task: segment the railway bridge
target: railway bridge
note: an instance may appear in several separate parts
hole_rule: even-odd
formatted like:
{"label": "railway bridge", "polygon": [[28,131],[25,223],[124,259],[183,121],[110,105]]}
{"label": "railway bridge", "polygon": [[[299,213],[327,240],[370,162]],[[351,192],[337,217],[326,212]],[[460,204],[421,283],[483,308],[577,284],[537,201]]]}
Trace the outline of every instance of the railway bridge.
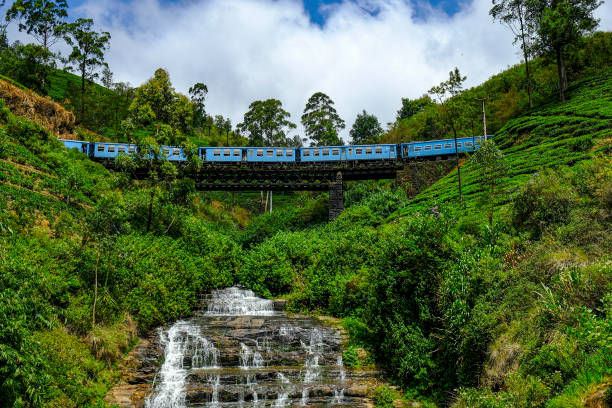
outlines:
{"label": "railway bridge", "polygon": [[[147,178],[152,165],[164,159],[180,168],[181,173],[195,180],[197,188],[201,190],[234,191],[329,191],[329,219],[333,221],[344,209],[343,194],[343,182],[356,180],[396,179],[399,171],[411,162],[429,160],[442,160],[473,152],[479,148],[479,142],[474,136],[454,139],[409,142],[395,145],[387,144],[309,147],[303,148],[271,147],[199,147],[197,156],[188,157],[181,146],[160,146],[147,151],[148,147],[125,143],[93,142],[61,140],[67,148],[79,149],[93,160],[100,162],[110,169],[119,170],[117,159],[123,156],[138,159],[138,164],[131,174],[136,178]],[[194,166],[192,161],[194,157],[199,164]]]}
{"label": "railway bridge", "polygon": [[[183,174],[195,180],[197,190],[210,191],[329,191],[329,221],[334,219],[344,210],[344,181],[396,179],[399,171],[403,170],[409,161],[404,160],[377,160],[375,161],[355,161],[320,163],[248,163],[243,162],[233,163],[204,163],[199,169],[191,170],[181,164]],[[132,172],[134,177],[140,179],[146,178],[149,171],[143,167]],[[113,159],[99,161],[108,168],[114,170],[118,170]],[[437,156],[420,160],[446,160],[450,156]]]}

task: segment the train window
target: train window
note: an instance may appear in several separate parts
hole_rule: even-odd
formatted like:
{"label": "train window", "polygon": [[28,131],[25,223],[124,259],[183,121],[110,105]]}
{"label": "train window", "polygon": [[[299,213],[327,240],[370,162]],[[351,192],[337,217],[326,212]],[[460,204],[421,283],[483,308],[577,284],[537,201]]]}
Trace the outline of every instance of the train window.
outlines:
{"label": "train window", "polygon": [[457,148],[462,148],[462,142],[458,142],[457,144]]}
{"label": "train window", "polygon": [[170,149],[165,147],[164,149],[163,147],[163,151],[164,155],[168,156],[170,153]]}
{"label": "train window", "polygon": [[180,155],[180,149],[176,148],[174,148],[173,151],[173,155],[177,156]]}
{"label": "train window", "polygon": [[472,147],[473,143],[472,145],[472,142],[465,142],[465,147]]}
{"label": "train window", "polygon": [[221,154],[221,150],[219,149],[214,149],[213,151],[213,155],[216,156],[220,156]]}
{"label": "train window", "polygon": [[340,150],[338,149],[332,149],[332,155],[338,155],[340,154]]}
{"label": "train window", "polygon": [[310,151],[308,150],[303,150],[303,156],[305,157],[309,157],[310,155]]}
{"label": "train window", "polygon": [[231,154],[231,149],[225,149],[223,150],[223,154],[225,157],[229,157]]}
{"label": "train window", "polygon": [[422,146],[416,146],[414,147],[414,151],[415,151],[417,152],[422,150]]}
{"label": "train window", "polygon": [[452,148],[452,143],[445,143],[444,148],[447,149]]}
{"label": "train window", "polygon": [[103,152],[104,150],[104,145],[97,145],[97,151],[99,152]]}
{"label": "train window", "polygon": [[353,149],[352,148],[348,148],[348,153],[350,156],[353,152]]}
{"label": "train window", "polygon": [[329,149],[323,149],[323,156],[329,156]]}
{"label": "train window", "polygon": [[434,146],[435,151],[436,150],[440,150],[442,147],[442,145],[440,144],[438,144]]}
{"label": "train window", "polygon": [[287,150],[286,152],[286,156],[288,157],[292,157],[293,155],[293,150]]}
{"label": "train window", "polygon": [[264,150],[262,149],[257,149],[256,151],[256,155],[259,157],[263,157],[264,153]]}
{"label": "train window", "polygon": [[135,147],[134,145],[130,145],[129,147],[128,145],[128,153],[134,153],[135,151]]}
{"label": "train window", "polygon": [[429,151],[432,150],[432,146],[430,145],[425,145],[424,148],[425,151]]}
{"label": "train window", "polygon": [[241,153],[239,149],[234,149],[233,154],[234,156],[239,157],[241,156]]}
{"label": "train window", "polygon": [[115,146],[113,145],[108,145],[108,147],[107,151],[110,153],[114,153],[115,151]]}
{"label": "train window", "polygon": [[281,157],[283,156],[283,150],[281,149],[277,149],[276,152],[276,156]]}
{"label": "train window", "polygon": [[272,150],[267,150],[266,153],[267,157],[272,157],[274,153],[274,151]]}
{"label": "train window", "polygon": [[382,154],[383,152],[383,148],[381,147],[376,147],[375,149],[375,153],[378,154]]}
{"label": "train window", "polygon": [[362,154],[363,149],[361,148],[356,148],[355,151],[356,149],[356,154]]}
{"label": "train window", "polygon": [[118,146],[118,153],[125,153],[125,146]]}
{"label": "train window", "polygon": [[371,154],[373,150],[372,147],[366,147],[365,149],[365,153],[367,154]]}
{"label": "train window", "polygon": [[313,152],[313,156],[319,156],[320,154],[320,150],[318,149],[314,149]]}

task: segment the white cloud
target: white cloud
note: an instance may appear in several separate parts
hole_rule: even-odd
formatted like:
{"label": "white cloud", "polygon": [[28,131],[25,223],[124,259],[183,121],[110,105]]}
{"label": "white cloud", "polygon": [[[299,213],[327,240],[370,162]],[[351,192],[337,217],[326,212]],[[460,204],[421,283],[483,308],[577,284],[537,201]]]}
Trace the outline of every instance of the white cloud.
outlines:
{"label": "white cloud", "polygon": [[[327,22],[323,28],[310,23],[300,0],[186,0],[169,5],[161,5],[158,0],[107,1],[87,0],[76,12],[94,18],[99,28],[112,33],[112,46],[106,57],[117,79],[137,86],[148,79],[159,66],[167,69],[177,89],[185,93],[194,82],[205,82],[210,90],[206,106],[209,113],[229,116],[234,124],[240,122],[250,103],[256,99],[279,98],[298,125],[307,98],[316,91],[326,92],[335,102],[337,109],[348,125],[343,137],[348,140],[348,129],[362,108],[377,115],[383,124],[393,120],[403,97],[419,97],[433,85],[447,78],[450,70],[456,66],[468,77],[468,85],[478,84],[492,75],[519,61],[516,48],[512,46],[512,35],[503,25],[493,22],[488,14],[491,4],[489,0],[466,2],[458,13],[450,17],[438,9],[429,7],[426,20],[413,18],[414,7],[406,0],[360,0],[356,3],[346,0],[340,4],[325,7]],[[597,13],[602,19],[602,28],[610,29],[610,8],[606,3]],[[374,17],[363,9],[376,9],[380,12]]]}

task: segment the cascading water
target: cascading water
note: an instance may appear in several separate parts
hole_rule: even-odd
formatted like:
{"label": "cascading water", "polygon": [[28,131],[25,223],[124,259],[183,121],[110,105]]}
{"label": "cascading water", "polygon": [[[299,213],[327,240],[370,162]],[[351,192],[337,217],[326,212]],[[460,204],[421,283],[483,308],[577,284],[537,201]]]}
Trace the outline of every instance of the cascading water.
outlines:
{"label": "cascading water", "polygon": [[252,291],[234,287],[213,292],[202,300],[202,311],[192,318],[178,322],[160,333],[159,341],[164,350],[164,360],[154,382],[154,391],[146,400],[145,407],[152,408],[213,407],[217,408],[250,407],[320,406],[325,405],[364,406],[369,403],[362,384],[369,376],[362,373],[357,377],[348,376],[342,363],[341,337],[337,331],[320,323],[313,318],[303,317],[290,318],[282,310],[275,310],[275,301],[258,298]]}
{"label": "cascading water", "polygon": [[179,321],[169,328],[167,332],[160,331],[161,343],[165,348],[164,361],[159,373],[159,381],[160,385],[156,393],[146,400],[145,404],[147,408],[180,408],[184,406],[184,389],[187,372],[184,364],[186,357],[191,357],[190,368],[202,368],[207,367],[214,368],[217,364],[218,351],[208,340],[200,335],[197,326],[185,321]]}

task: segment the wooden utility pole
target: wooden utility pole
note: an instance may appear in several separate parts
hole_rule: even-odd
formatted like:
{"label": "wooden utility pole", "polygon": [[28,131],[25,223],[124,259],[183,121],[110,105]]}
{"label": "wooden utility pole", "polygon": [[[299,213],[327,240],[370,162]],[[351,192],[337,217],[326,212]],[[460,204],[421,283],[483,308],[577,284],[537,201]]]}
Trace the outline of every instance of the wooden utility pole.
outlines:
{"label": "wooden utility pole", "polygon": [[486,120],[485,101],[491,96],[487,96],[486,98],[476,98],[476,100],[481,101],[482,105],[483,125],[484,140],[486,141],[487,139]]}

